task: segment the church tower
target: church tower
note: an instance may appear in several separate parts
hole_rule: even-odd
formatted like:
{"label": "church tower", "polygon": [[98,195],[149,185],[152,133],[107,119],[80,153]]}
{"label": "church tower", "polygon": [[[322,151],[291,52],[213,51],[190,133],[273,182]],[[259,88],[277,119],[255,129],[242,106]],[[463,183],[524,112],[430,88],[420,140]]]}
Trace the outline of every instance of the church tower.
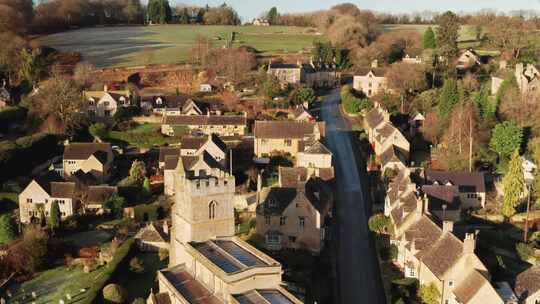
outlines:
{"label": "church tower", "polygon": [[204,157],[180,157],[174,176],[175,182],[175,202],[172,209],[172,221],[171,242],[170,265],[177,265],[185,262],[184,244],[191,242],[203,242],[221,236],[234,236],[234,208],[235,178],[224,170],[212,166],[212,162],[207,162]]}

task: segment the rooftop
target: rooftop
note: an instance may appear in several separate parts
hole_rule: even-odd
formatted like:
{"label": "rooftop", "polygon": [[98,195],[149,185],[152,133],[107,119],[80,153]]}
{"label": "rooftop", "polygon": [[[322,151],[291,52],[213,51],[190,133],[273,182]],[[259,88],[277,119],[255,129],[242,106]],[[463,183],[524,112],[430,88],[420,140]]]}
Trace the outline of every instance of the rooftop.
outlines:
{"label": "rooftop", "polygon": [[426,183],[430,184],[449,185],[457,186],[460,192],[477,192],[481,193],[485,192],[485,183],[484,174],[479,172],[475,172],[449,171],[443,171],[425,170],[425,177]]}
{"label": "rooftop", "polygon": [[204,285],[199,282],[185,269],[183,264],[176,266],[160,271],[161,273],[169,282],[189,303],[196,304],[223,304],[223,302],[213,295]]}
{"label": "rooftop", "polygon": [[244,116],[213,115],[207,116],[209,115],[165,115],[164,118],[164,124],[175,125],[240,125],[244,126],[247,125],[247,118]]}
{"label": "rooftop", "polygon": [[255,254],[240,246],[235,242],[231,240],[211,240],[204,242],[193,242],[189,243],[192,247],[209,260],[215,265],[228,274],[242,271],[252,267],[263,267],[272,266],[255,255]]}
{"label": "rooftop", "polygon": [[[64,147],[64,159],[77,160],[84,160],[88,159],[91,155],[95,155],[101,161],[103,161],[103,151],[106,153],[111,151],[111,147],[109,143],[72,143]],[[102,152],[102,153],[95,153],[97,152]]]}
{"label": "rooftop", "polygon": [[274,304],[293,304],[293,302],[285,295],[277,289],[261,289],[257,290],[252,290],[248,292],[232,296],[241,304],[261,304],[265,303]]}
{"label": "rooftop", "polygon": [[324,137],[324,129],[325,125],[323,121],[318,123],[312,122],[290,121],[255,121],[254,132],[256,138],[273,139],[279,139],[283,138],[288,139],[302,139],[307,136],[315,134],[317,126],[319,131]]}

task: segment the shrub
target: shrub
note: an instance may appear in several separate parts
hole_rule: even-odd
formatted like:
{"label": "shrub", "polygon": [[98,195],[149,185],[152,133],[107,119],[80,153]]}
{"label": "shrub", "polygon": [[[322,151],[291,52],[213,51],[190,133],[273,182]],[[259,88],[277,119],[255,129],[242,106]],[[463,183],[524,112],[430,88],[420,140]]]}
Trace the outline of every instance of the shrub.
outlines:
{"label": "shrub", "polygon": [[6,213],[7,214],[2,214],[0,217],[0,244],[4,244],[9,242],[16,238],[16,228],[13,220],[10,214]]}
{"label": "shrub", "polygon": [[127,291],[121,286],[117,284],[108,284],[103,290],[103,298],[107,301],[113,303],[122,303],[126,301],[127,299]]}
{"label": "shrub", "polygon": [[373,215],[369,218],[368,223],[369,229],[373,232],[380,234],[387,232],[391,229],[391,225],[392,225],[390,218],[386,217],[383,213],[378,213]]}
{"label": "shrub", "polygon": [[343,86],[340,93],[343,106],[345,111],[350,114],[356,114],[363,111],[368,111],[373,107],[373,103],[369,99],[365,98],[361,98],[356,95],[352,87],[348,85]]}
{"label": "shrub", "polygon": [[144,266],[140,259],[136,257],[133,257],[130,261],[129,266],[130,264],[130,270],[137,273],[143,273],[145,269],[144,270]]}
{"label": "shrub", "polygon": [[95,124],[94,124],[89,127],[89,131],[92,136],[102,139],[104,139],[108,138],[109,132],[108,127],[103,123],[97,123]]}
{"label": "shrub", "polygon": [[421,285],[418,291],[418,296],[422,301],[425,304],[439,304],[441,295],[439,291],[434,283],[430,283],[429,285]]}
{"label": "shrub", "polygon": [[535,249],[532,244],[520,243],[519,242],[516,246],[516,250],[518,254],[523,261],[527,261],[534,257],[535,251]]}

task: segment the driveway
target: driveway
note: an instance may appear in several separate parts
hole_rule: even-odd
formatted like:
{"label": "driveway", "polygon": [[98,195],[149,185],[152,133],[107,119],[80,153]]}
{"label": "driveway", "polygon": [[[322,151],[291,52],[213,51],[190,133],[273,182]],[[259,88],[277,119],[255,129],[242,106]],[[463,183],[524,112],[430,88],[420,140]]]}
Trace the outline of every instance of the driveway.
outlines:
{"label": "driveway", "polygon": [[385,304],[386,302],[373,240],[370,235],[367,224],[371,208],[367,193],[368,181],[365,169],[365,163],[351,137],[348,126],[339,110],[339,88],[326,96],[322,108],[322,117],[326,123],[326,137],[327,143],[334,156],[336,170],[337,200],[336,207],[337,211],[336,244],[335,260],[337,268],[337,284],[336,303],[347,304]]}

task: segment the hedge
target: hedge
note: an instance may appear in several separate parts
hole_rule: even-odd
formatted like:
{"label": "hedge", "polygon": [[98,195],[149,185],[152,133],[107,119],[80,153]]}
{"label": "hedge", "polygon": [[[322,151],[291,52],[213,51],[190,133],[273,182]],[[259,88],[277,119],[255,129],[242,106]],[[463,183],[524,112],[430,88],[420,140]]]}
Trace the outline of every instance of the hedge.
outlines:
{"label": "hedge", "polygon": [[109,282],[111,278],[117,270],[120,263],[124,260],[131,250],[133,246],[134,242],[134,238],[129,238],[119,247],[112,261],[105,266],[106,268],[103,272],[99,279],[93,282],[92,286],[87,292],[83,301],[82,300],[82,304],[89,304],[99,302],[97,297],[102,297],[101,291]]}
{"label": "hedge", "polygon": [[365,98],[361,98],[356,95],[351,86],[347,85],[342,88],[340,93],[343,106],[345,111],[350,114],[356,114],[360,112],[365,110],[369,110],[373,107],[373,103],[369,99]]}
{"label": "hedge", "polygon": [[25,119],[27,114],[27,109],[20,107],[7,107],[1,110],[0,111],[0,131],[7,131],[10,126],[14,123]]}

